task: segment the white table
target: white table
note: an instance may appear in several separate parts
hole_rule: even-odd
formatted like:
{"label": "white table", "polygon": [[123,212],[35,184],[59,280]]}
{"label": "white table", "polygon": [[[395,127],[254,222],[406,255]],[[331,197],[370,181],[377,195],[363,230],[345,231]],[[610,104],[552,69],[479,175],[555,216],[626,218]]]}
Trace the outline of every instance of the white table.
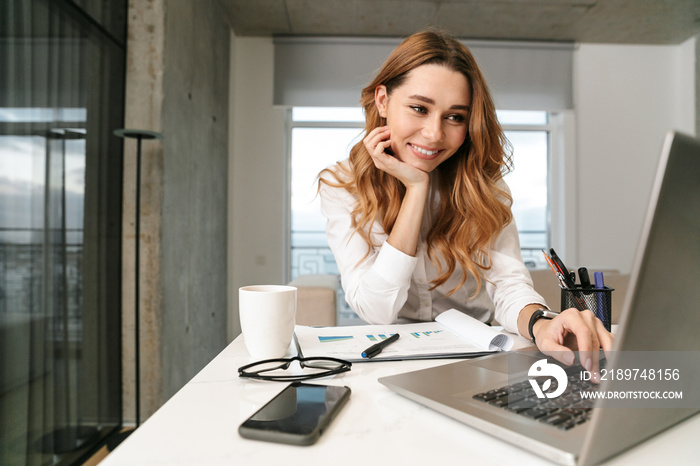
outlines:
{"label": "white table", "polygon": [[[377,382],[378,377],[454,362],[446,360],[354,363],[351,371],[329,379],[322,379],[310,382],[349,386],[352,390],[351,398],[316,444],[309,447],[291,446],[244,439],[237,432],[238,425],[285,387],[285,383],[245,380],[238,377],[237,368],[251,361],[240,335],[123,443],[102,462],[101,466],[130,465],[237,465],[260,464],[297,465],[305,464],[362,465],[472,464],[485,465],[548,465],[547,461],[515,446],[478,431],[396,394]],[[609,464],[622,465],[636,465],[681,464],[696,464],[700,455],[700,415],[697,415],[613,459]]]}

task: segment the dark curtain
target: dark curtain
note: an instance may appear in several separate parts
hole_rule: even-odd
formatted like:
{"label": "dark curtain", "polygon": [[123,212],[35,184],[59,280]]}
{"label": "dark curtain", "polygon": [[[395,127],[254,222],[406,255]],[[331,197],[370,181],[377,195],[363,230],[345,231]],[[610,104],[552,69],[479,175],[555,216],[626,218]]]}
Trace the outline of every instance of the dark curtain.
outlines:
{"label": "dark curtain", "polygon": [[125,46],[125,1],[2,0],[0,7],[0,464],[69,464],[75,462],[121,424],[121,326],[120,322],[121,266],[121,142],[111,135],[112,130],[122,126]]}

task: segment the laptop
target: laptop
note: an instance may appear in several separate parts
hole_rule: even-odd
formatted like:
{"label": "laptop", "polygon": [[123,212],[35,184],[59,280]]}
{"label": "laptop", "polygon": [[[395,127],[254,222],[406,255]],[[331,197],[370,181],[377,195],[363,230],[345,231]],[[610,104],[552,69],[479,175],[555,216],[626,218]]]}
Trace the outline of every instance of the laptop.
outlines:
{"label": "laptop", "polygon": [[[519,383],[521,389],[536,388],[528,378],[533,365],[545,357],[538,351],[510,353],[500,353],[432,368],[380,378],[380,382],[395,392],[480,430],[517,445],[560,464],[575,465],[597,464],[633,446],[700,411],[700,403],[665,409],[638,404],[630,408],[617,408],[614,400],[600,399],[589,401],[590,409],[581,409],[581,403],[572,410],[568,408],[554,412],[572,411],[578,415],[575,422],[558,419],[551,426],[535,414],[530,417],[487,401],[496,394]],[[700,140],[671,131],[665,139],[654,185],[613,348],[606,367],[616,367],[615,356],[641,351],[645,354],[690,351],[694,358],[700,347],[697,331],[700,327],[700,287],[696,282],[700,268]],[[596,388],[610,393],[620,387],[620,381],[607,379]],[[690,375],[697,379],[699,370]],[[569,373],[574,380],[582,377]],[[516,382],[518,373],[523,381]]]}

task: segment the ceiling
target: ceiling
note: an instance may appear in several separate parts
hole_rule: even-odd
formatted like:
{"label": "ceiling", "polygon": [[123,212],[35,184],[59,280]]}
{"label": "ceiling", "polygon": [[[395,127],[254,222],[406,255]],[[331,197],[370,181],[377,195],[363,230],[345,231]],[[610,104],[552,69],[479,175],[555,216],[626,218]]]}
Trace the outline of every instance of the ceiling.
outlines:
{"label": "ceiling", "polygon": [[700,0],[219,0],[237,36],[269,36],[273,35],[399,37],[406,36],[425,27],[436,27],[447,30],[454,36],[467,39],[566,41],[593,43],[652,44],[678,44],[695,35],[700,34]]}

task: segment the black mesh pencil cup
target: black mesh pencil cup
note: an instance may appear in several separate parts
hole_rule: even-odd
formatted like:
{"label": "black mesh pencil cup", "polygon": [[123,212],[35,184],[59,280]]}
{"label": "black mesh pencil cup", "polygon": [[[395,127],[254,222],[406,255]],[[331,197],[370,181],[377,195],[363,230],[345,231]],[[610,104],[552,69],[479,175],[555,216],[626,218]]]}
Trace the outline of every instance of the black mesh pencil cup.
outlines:
{"label": "black mesh pencil cup", "polygon": [[612,293],[614,289],[607,287],[601,288],[586,288],[580,287],[572,288],[561,288],[561,309],[575,308],[581,311],[587,309],[591,310],[601,321],[606,330],[611,331]]}

